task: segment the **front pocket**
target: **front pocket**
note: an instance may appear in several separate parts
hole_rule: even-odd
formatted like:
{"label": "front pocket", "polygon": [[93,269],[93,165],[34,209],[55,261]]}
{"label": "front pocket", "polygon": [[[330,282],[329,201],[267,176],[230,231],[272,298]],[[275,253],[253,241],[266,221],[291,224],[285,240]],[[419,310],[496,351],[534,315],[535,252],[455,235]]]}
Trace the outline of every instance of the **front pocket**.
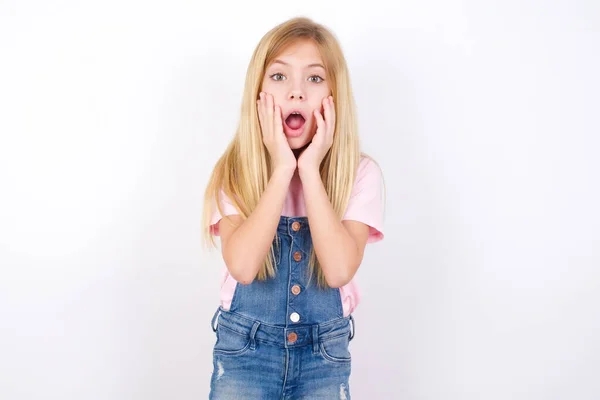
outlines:
{"label": "front pocket", "polygon": [[247,351],[250,347],[250,339],[248,334],[242,334],[219,324],[217,327],[217,340],[213,349],[215,353],[226,355],[240,355]]}
{"label": "front pocket", "polygon": [[272,243],[272,248],[270,252],[271,255],[274,262],[274,267],[280,266],[279,265],[281,261],[281,239],[277,233],[274,240]]}
{"label": "front pocket", "polygon": [[348,347],[349,343],[349,339],[348,335],[344,335],[325,340],[320,343],[320,352],[323,358],[329,361],[339,363],[347,363],[351,362],[351,355]]}

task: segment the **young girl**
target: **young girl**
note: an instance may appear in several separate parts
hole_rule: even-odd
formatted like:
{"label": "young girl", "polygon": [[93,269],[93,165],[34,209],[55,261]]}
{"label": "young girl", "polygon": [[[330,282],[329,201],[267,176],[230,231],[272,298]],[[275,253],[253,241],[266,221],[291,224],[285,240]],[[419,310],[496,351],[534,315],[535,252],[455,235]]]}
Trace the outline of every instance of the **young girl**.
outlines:
{"label": "young girl", "polygon": [[350,399],[349,384],[351,361],[348,345],[354,334],[353,313],[360,299],[354,276],[361,263],[366,243],[382,240],[382,175],[377,163],[360,153],[352,92],[346,63],[337,39],[324,27],[306,18],[295,18],[275,27],[263,37],[254,52],[248,68],[240,120],[236,135],[216,165],[206,191],[204,217],[207,237],[220,236],[223,258],[226,266],[221,289],[221,302],[212,322],[217,337],[213,352],[213,368],[210,399]]}

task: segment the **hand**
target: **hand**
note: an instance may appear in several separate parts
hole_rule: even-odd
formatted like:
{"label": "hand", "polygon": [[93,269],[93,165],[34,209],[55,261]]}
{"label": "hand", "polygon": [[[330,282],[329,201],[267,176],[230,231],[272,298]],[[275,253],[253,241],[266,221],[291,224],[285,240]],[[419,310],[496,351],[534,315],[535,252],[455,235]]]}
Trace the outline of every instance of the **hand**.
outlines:
{"label": "hand", "polygon": [[281,170],[291,172],[295,171],[297,164],[296,159],[288,143],[283,131],[282,112],[280,107],[274,104],[273,96],[267,93],[261,92],[257,101],[259,119],[261,127],[263,140],[271,158],[272,171]]}
{"label": "hand", "polygon": [[317,130],[310,145],[303,151],[298,160],[298,167],[299,171],[314,170],[318,171],[321,163],[332,145],[333,141],[335,126],[335,108],[332,96],[327,96],[322,102],[325,119],[321,114],[320,110],[314,110],[313,114],[317,123]]}

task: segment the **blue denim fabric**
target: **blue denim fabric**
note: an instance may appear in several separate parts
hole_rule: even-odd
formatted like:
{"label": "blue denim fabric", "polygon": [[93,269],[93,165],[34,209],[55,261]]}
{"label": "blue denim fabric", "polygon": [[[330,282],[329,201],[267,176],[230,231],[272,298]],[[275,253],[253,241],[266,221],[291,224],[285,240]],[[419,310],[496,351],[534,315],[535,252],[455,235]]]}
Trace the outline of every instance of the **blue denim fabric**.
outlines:
{"label": "blue denim fabric", "polygon": [[[328,399],[350,399],[349,379],[351,371],[351,357],[348,346],[353,337],[354,324],[351,316],[344,317],[339,289],[322,289],[317,286],[315,277],[309,282],[308,262],[312,244],[307,217],[281,217],[277,228],[276,247],[276,277],[265,281],[256,280],[248,285],[237,284],[230,310],[219,307],[213,319],[213,328],[216,333],[216,342],[214,346],[210,398],[215,400]],[[301,288],[296,295],[292,289],[295,285]],[[297,231],[293,229],[295,221],[301,225]]]}

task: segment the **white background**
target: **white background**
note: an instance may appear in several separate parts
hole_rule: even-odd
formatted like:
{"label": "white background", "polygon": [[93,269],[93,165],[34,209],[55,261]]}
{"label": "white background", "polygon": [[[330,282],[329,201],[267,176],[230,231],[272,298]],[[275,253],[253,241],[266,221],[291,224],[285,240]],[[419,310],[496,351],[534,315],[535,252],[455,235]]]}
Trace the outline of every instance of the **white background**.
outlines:
{"label": "white background", "polygon": [[353,363],[351,386],[354,399],[451,400],[600,399],[600,162],[597,154],[600,149],[600,3],[592,0],[520,1],[382,1],[220,2],[207,5],[197,1],[2,1],[0,12],[0,398],[8,400],[33,399],[207,399],[214,338],[209,322],[217,305],[221,262],[218,250],[208,254],[199,242],[202,195],[212,167],[232,136],[238,119],[246,67],[255,45],[267,30],[291,16],[306,15],[330,27],[340,40],[348,61],[358,106],[363,149],[381,163],[387,184],[386,239],[369,247],[358,276],[365,297],[356,314],[357,336],[352,343]]}

